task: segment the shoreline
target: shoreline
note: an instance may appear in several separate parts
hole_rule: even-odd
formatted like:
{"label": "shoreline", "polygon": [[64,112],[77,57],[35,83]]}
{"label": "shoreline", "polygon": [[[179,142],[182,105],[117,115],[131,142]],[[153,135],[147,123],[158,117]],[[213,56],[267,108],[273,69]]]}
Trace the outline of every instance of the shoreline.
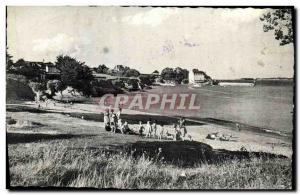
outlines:
{"label": "shoreline", "polygon": [[[183,116],[187,121],[202,124],[202,123],[214,125],[218,126],[232,130],[236,130],[235,125],[239,124],[242,131],[244,131],[261,135],[280,138],[289,140],[293,140],[293,132],[286,132],[278,130],[250,125],[243,123],[229,120],[214,118],[207,118]],[[79,113],[102,114],[107,107],[101,107],[98,105],[86,103],[75,103],[74,105],[70,106],[64,103],[55,103],[58,105],[64,105],[62,106],[51,106],[51,102],[46,109],[40,109],[47,112],[47,111],[52,112],[52,111],[64,113]],[[178,120],[182,115],[162,115],[161,113],[157,113],[152,111],[148,112],[137,110],[127,109],[123,109],[121,113],[128,115],[134,115],[157,116],[161,116]],[[36,104],[32,102],[27,101],[20,104],[6,104],[6,109],[8,105],[9,106],[21,106],[25,107],[36,108]]]}
{"label": "shoreline", "polygon": [[[187,126],[188,132],[194,141],[205,143],[211,146],[215,149],[223,149],[231,151],[240,151],[243,146],[247,151],[262,152],[284,155],[290,158],[293,154],[292,147],[292,143],[291,139],[286,139],[285,137],[268,133],[253,132],[248,130],[242,131],[233,130],[232,128],[216,124],[202,122],[198,120],[193,123],[193,119],[185,118],[189,124]],[[80,112],[84,118],[85,123],[91,123],[88,121],[93,121],[93,124],[101,124],[103,127],[103,117],[96,105],[75,104],[65,109],[64,104],[59,104],[54,107],[50,106],[46,109],[41,109],[41,111],[45,111],[45,113],[63,114],[73,118],[81,118]],[[145,120],[149,117],[164,119],[160,115],[153,113],[148,113],[130,110],[124,110],[123,115],[125,120],[129,119],[133,120],[129,126],[135,130],[138,128],[138,120]],[[216,133],[216,132],[227,135],[231,135],[237,139],[234,141],[223,141],[206,139],[206,136],[210,133]],[[26,103],[20,104],[13,104],[15,105],[8,104],[5,106],[23,106],[38,109],[31,103]],[[177,118],[172,116],[164,116],[165,120],[169,120],[177,121]],[[165,125],[165,128],[172,130],[171,121],[169,124]],[[29,112],[25,110],[23,111],[7,111],[12,113],[17,112]],[[94,110],[97,110],[96,115]]]}

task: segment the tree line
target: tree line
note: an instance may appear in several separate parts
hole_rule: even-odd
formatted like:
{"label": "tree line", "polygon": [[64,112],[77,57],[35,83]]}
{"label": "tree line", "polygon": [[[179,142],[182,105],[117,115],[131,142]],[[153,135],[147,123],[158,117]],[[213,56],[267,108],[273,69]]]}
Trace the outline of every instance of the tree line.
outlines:
{"label": "tree line", "polygon": [[[6,54],[7,61],[6,65],[6,69],[7,73],[17,74],[25,76],[29,81],[29,85],[35,92],[49,89],[51,91],[50,96],[52,96],[57,92],[61,92],[69,86],[79,91],[84,95],[89,96],[91,93],[91,82],[94,78],[92,72],[88,66],[72,57],[65,55],[61,55],[57,56],[55,63],[55,67],[60,71],[60,78],[52,80],[42,79],[41,75],[45,73],[40,64],[35,62],[28,62],[23,59],[20,59],[13,63],[12,56],[7,53]],[[52,64],[51,62],[47,65]]]}

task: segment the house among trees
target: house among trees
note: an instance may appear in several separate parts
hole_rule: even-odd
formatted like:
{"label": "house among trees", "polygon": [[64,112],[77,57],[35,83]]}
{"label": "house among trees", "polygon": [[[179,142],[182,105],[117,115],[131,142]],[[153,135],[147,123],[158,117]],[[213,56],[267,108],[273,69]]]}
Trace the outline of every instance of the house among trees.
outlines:
{"label": "house among trees", "polygon": [[173,85],[178,84],[185,83],[185,85],[188,81],[189,71],[185,69],[179,68],[181,67],[176,67],[175,69],[167,67],[168,68],[164,68],[161,72],[161,77],[163,80],[163,82],[168,83]]}
{"label": "house among trees", "polygon": [[192,84],[201,86],[203,85],[212,84],[212,80],[210,76],[209,76],[203,71],[201,71],[197,69],[192,69],[194,70],[190,71],[189,78],[189,83]]}
{"label": "house among trees", "polygon": [[36,61],[25,61],[24,59],[20,59],[13,63],[11,64],[7,70],[8,73],[16,74],[18,75],[22,75],[29,79],[36,80],[44,80],[59,79],[60,77],[60,72],[53,63],[49,62],[46,62],[46,64],[43,60],[42,62]]}
{"label": "house among trees", "polygon": [[41,68],[42,72],[41,77],[42,80],[46,80],[47,78],[47,80],[60,79],[61,74],[59,69],[57,69],[57,68],[53,63],[49,62],[45,63],[43,63],[41,64]]}

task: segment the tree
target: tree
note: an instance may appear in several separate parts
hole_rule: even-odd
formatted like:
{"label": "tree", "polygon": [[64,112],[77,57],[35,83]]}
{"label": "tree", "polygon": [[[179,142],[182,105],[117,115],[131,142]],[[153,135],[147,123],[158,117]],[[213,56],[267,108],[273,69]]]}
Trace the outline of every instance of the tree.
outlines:
{"label": "tree", "polygon": [[66,89],[66,86],[63,85],[61,81],[57,80],[49,80],[47,83],[47,89],[50,90],[50,94],[51,92],[50,96],[52,97],[54,96],[56,92],[60,92],[61,96],[61,100],[63,98],[62,91]]}
{"label": "tree", "polygon": [[123,76],[128,77],[138,77],[140,74],[140,72],[135,69],[128,69],[130,70],[126,70],[126,71],[123,75]]}
{"label": "tree", "polygon": [[164,68],[161,73],[161,77],[165,80],[174,80],[176,79],[176,75],[175,71],[171,68],[167,68],[169,67],[165,68]]}
{"label": "tree", "polygon": [[12,70],[13,64],[14,64],[12,59],[12,55],[9,54],[7,50],[9,49],[7,47],[6,49],[6,71],[9,72]]}
{"label": "tree", "polygon": [[107,74],[109,69],[106,65],[102,64],[103,65],[99,65],[96,69],[97,74],[98,73]]}
{"label": "tree", "polygon": [[275,39],[280,41],[280,45],[285,45],[293,42],[293,34],[292,13],[292,9],[275,9],[263,15],[260,19],[264,24],[263,25],[263,31],[266,32],[270,31],[274,31],[274,33]]}
{"label": "tree", "polygon": [[112,73],[112,75],[120,76],[124,76],[127,71],[131,69],[127,66],[120,65],[116,65],[113,70]]}
{"label": "tree", "polygon": [[45,89],[46,91],[46,85],[44,83],[34,82],[30,82],[29,85],[33,91],[36,95],[36,101],[40,101],[40,97],[44,92]]}
{"label": "tree", "polygon": [[40,68],[37,63],[31,62],[27,62],[23,59],[19,59],[16,63],[13,64],[13,68],[12,68],[14,73],[18,74],[23,75],[27,78],[33,80],[38,79],[42,73]]}
{"label": "tree", "polygon": [[189,82],[189,80],[187,79],[183,79],[182,82],[182,84],[188,84]]}
{"label": "tree", "polygon": [[182,68],[178,67],[175,69],[175,80],[177,83],[181,83],[184,78],[185,74],[184,76],[184,72]]}
{"label": "tree", "polygon": [[65,56],[62,55],[58,56],[56,62],[55,61],[56,66],[61,72],[61,81],[63,86],[70,86],[79,91],[83,93],[83,95],[90,95],[91,91],[91,82],[93,78],[92,72],[89,67],[85,65],[85,63],[77,61],[76,59],[69,56]]}
{"label": "tree", "polygon": [[153,79],[151,75],[140,75],[139,78],[140,83],[144,86],[144,85],[149,86],[154,82],[154,77]]}
{"label": "tree", "polygon": [[183,69],[179,67],[178,67],[174,69],[170,68],[166,68],[162,70],[161,75],[162,79],[167,80],[176,81],[174,82],[181,83],[183,79],[187,78],[188,74],[188,71],[185,69]]}

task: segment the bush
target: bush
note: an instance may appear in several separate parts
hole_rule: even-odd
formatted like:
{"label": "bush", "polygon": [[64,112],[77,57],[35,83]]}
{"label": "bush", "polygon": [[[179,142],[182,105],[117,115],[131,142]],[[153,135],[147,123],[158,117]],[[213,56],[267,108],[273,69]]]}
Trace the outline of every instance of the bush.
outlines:
{"label": "bush", "polygon": [[101,96],[105,94],[112,94],[117,95],[115,94],[123,93],[122,89],[117,85],[121,85],[120,83],[116,85],[115,84],[116,81],[104,80],[98,80],[96,81],[92,81],[91,86],[91,95],[95,97],[97,97]]}
{"label": "bush", "polygon": [[35,95],[31,88],[29,87],[27,81],[26,83],[26,78],[25,80],[21,79],[14,79],[12,75],[9,75],[11,76],[7,78],[6,83],[6,99],[7,103],[14,102],[20,100],[34,100]]}
{"label": "bush", "polygon": [[182,82],[182,84],[188,84],[189,82],[189,80],[187,79],[183,79]]}
{"label": "bush", "polygon": [[148,85],[146,86],[152,85],[153,81],[154,83],[154,78],[150,75],[140,75],[139,78],[140,82],[144,85]]}
{"label": "bush", "polygon": [[121,88],[125,88],[125,84],[124,81],[120,80],[113,80],[112,83],[114,86]]}

